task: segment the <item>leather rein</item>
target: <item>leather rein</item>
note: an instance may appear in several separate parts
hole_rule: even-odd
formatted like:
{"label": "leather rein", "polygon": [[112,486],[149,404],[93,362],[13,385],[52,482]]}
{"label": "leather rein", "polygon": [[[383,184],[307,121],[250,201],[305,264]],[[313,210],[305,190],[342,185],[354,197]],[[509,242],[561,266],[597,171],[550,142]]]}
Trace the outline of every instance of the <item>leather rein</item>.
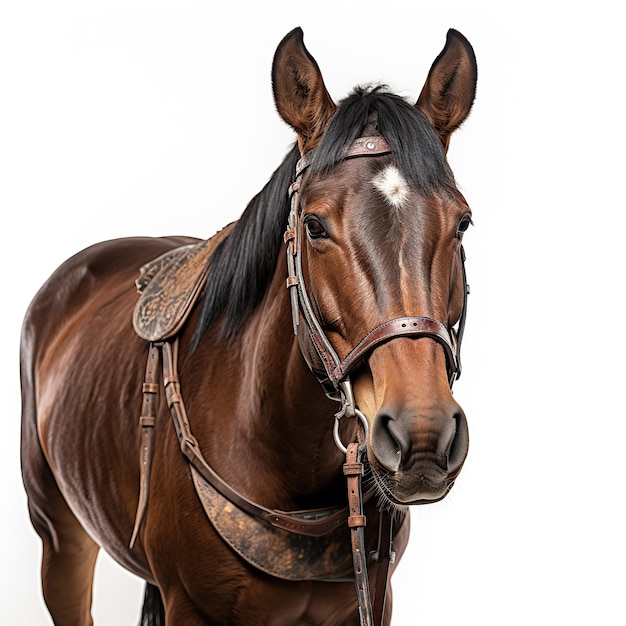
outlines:
{"label": "leather rein", "polygon": [[[394,521],[392,512],[382,509],[379,514],[379,533],[377,550],[367,556],[364,533],[367,521],[362,506],[374,496],[375,489],[362,493],[363,463],[361,459],[367,438],[367,419],[356,406],[349,376],[355,365],[380,344],[398,337],[430,337],[442,345],[445,352],[450,386],[460,374],[460,347],[465,321],[467,288],[462,247],[461,252],[465,292],[462,314],[456,330],[430,317],[410,316],[393,319],[379,325],[371,331],[341,360],[324,332],[311,304],[302,274],[301,249],[303,236],[299,198],[303,174],[311,163],[313,150],[302,156],[296,167],[295,182],[290,186],[291,208],[288,225],[284,238],[287,245],[288,286],[291,301],[293,329],[298,338],[303,356],[329,397],[341,403],[341,407],[335,415],[334,436],[336,444],[346,456],[343,471],[347,481],[348,506],[289,512],[268,508],[251,500],[234,489],[214,471],[204,457],[192,432],[182,396],[178,374],[178,336],[150,343],[145,379],[142,389],[143,398],[140,422],[142,434],[139,501],[130,546],[134,545],[147,510],[153,448],[153,432],[156,423],[161,374],[167,401],[182,453],[194,469],[216,490],[230,502],[248,514],[282,531],[313,537],[323,537],[347,522],[350,530],[355,583],[361,626],[373,626],[383,624],[389,567],[396,557],[392,549],[394,524],[399,525],[404,519],[404,510],[394,512],[399,521]],[[343,158],[352,158],[390,154],[390,148],[381,136],[359,138],[344,154]],[[362,443],[354,442],[344,445],[339,436],[339,422],[342,417],[358,417],[362,426]],[[367,572],[368,558],[376,567],[371,590]],[[306,329],[306,333],[298,332],[303,324]]]}

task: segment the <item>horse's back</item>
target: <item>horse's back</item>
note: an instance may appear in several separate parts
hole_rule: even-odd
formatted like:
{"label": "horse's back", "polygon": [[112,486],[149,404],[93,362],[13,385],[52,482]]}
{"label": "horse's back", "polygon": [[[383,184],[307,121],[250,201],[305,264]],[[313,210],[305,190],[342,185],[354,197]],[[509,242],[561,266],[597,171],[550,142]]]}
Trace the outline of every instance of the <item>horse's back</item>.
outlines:
{"label": "horse's back", "polygon": [[142,370],[145,366],[146,343],[134,334],[132,323],[132,312],[138,296],[135,281],[143,264],[172,249],[198,240],[185,237],[137,237],[102,242],[85,249],[64,262],[49,278],[33,299],[24,319],[21,344],[22,412],[22,469],[32,519],[41,534],[54,538],[63,524],[73,523],[65,503],[93,538],[119,535],[118,545],[108,548],[123,561],[123,545],[134,510],[126,504],[135,498],[137,465],[136,416],[131,410],[140,408]]}
{"label": "horse's back", "polygon": [[22,350],[33,349],[39,353],[40,347],[62,328],[71,316],[89,308],[93,310],[125,292],[136,293],[135,280],[139,275],[139,269],[144,263],[173,248],[198,241],[187,237],[131,237],[100,242],[84,249],[68,259],[51,275],[32,300],[25,317],[22,335]]}

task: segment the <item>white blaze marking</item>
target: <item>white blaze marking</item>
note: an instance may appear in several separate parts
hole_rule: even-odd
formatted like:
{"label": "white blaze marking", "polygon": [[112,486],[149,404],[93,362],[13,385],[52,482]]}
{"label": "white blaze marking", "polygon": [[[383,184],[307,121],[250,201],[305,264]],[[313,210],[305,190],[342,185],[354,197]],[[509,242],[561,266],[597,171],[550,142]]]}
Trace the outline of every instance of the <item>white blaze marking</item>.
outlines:
{"label": "white blaze marking", "polygon": [[372,180],[374,187],[381,193],[383,197],[392,207],[401,208],[408,199],[409,193],[409,185],[397,168],[393,165],[389,165]]}

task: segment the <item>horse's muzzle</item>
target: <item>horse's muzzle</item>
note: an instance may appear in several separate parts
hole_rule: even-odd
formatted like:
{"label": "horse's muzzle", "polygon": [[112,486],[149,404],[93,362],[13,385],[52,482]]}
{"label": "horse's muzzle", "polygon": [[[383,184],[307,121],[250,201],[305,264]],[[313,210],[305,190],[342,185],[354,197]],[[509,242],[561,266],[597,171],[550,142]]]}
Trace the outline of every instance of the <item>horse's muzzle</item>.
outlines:
{"label": "horse's muzzle", "polygon": [[468,429],[464,411],[451,397],[445,406],[427,411],[418,411],[409,408],[395,409],[389,406],[381,408],[375,416],[372,424],[368,455],[377,484],[389,499],[400,504],[438,501],[446,495],[460,471],[467,455],[469,443]]}

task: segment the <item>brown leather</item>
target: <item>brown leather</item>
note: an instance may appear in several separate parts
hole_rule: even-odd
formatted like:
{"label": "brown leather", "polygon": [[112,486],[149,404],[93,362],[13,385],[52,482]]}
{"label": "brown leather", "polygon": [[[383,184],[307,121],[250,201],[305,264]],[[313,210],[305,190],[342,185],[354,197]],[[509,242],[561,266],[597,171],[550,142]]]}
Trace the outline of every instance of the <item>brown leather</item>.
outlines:
{"label": "brown leather", "polygon": [[445,326],[440,322],[432,318],[420,316],[393,319],[381,324],[367,334],[346,356],[341,362],[331,370],[331,379],[337,383],[347,375],[357,362],[376,346],[395,337],[406,336],[423,336],[430,337],[442,344],[446,353],[447,362],[456,370],[456,358],[453,340]]}
{"label": "brown leather", "polygon": [[191,474],[197,495],[210,522],[225,542],[243,559],[258,569],[270,575],[287,580],[325,580],[330,582],[345,581],[352,579],[352,560],[348,529],[345,523],[345,508],[341,525],[331,531],[320,536],[313,536],[290,532],[268,525],[264,520],[241,509],[218,492],[192,465]]}
{"label": "brown leather", "polygon": [[142,267],[136,283],[140,296],[133,313],[133,325],[136,333],[142,338],[148,341],[160,341],[174,337],[179,332],[203,289],[207,277],[210,257],[218,244],[227,236],[234,224],[231,223],[212,237],[196,244],[189,244],[168,252]]}
{"label": "brown leather", "polygon": [[140,422],[142,429],[141,482],[139,502],[131,544],[135,543],[147,506],[152,452],[152,435],[156,417],[159,365],[161,360],[166,397],[183,453],[189,461],[195,489],[207,515],[222,538],[244,559],[262,571],[287,580],[317,580],[338,581],[347,580],[350,573],[345,521],[349,530],[354,578],[362,626],[382,624],[391,551],[391,523],[388,512],[380,512],[378,548],[376,554],[372,593],[369,587],[364,531],[367,523],[363,510],[364,503],[370,500],[374,491],[362,494],[363,465],[359,458],[358,443],[348,444],[343,471],[347,478],[348,507],[289,512],[268,509],[252,501],[235,491],[212,470],[204,458],[193,435],[183,402],[177,368],[178,339],[172,343],[151,343],[143,388],[144,400]]}
{"label": "brown leather", "polygon": [[[166,396],[182,452],[199,474],[221,494],[244,511],[263,520],[272,526],[284,530],[314,537],[319,537],[332,531],[344,523],[347,516],[346,508],[330,508],[296,512],[287,512],[268,508],[253,501],[238,492],[222,479],[207,463],[192,432],[180,389],[177,370],[178,339],[172,343],[164,342],[162,347],[163,355],[163,371]],[[374,495],[373,488],[364,497],[366,501]]]}
{"label": "brown leather", "polygon": [[140,421],[143,437],[140,499],[131,545],[134,543],[147,506],[150,475],[152,436],[156,413],[158,368],[161,352],[165,393],[182,451],[189,461],[195,489],[207,515],[222,538],[245,560],[270,575],[289,580],[346,580],[350,574],[345,522],[349,528],[354,578],[362,626],[381,624],[384,611],[391,547],[391,521],[387,512],[381,512],[378,544],[372,594],[369,587],[364,531],[367,523],[363,510],[364,503],[371,499],[373,489],[363,496],[361,486],[363,471],[357,443],[348,444],[343,472],[347,479],[348,507],[289,512],[268,509],[239,494],[217,475],[205,460],[193,435],[182,397],[177,367],[178,339],[173,342],[151,343],[146,370],[146,381],[143,386],[144,404]]}
{"label": "brown leather", "polygon": [[151,343],[149,351],[146,368],[145,381],[142,387],[143,399],[140,420],[141,434],[142,440],[140,458],[140,489],[135,521],[129,547],[132,549],[136,541],[141,524],[147,511],[153,451],[153,436],[157,413],[160,370],[160,348]]}
{"label": "brown leather", "polygon": [[353,564],[356,590],[359,608],[360,626],[373,626],[373,616],[367,571],[367,556],[365,550],[364,530],[367,522],[363,512],[361,490],[361,481],[363,473],[363,465],[360,461],[358,442],[348,444],[346,452],[346,461],[343,467],[343,472],[347,479],[348,501],[349,514],[348,523],[352,548]]}
{"label": "brown leather", "polygon": [[[378,156],[390,153],[391,150],[385,139],[381,136],[369,136],[365,137],[357,138],[349,148],[343,152],[342,158],[346,159],[367,156]],[[310,166],[313,159],[314,148],[303,155],[298,162],[296,166],[296,179]]]}

